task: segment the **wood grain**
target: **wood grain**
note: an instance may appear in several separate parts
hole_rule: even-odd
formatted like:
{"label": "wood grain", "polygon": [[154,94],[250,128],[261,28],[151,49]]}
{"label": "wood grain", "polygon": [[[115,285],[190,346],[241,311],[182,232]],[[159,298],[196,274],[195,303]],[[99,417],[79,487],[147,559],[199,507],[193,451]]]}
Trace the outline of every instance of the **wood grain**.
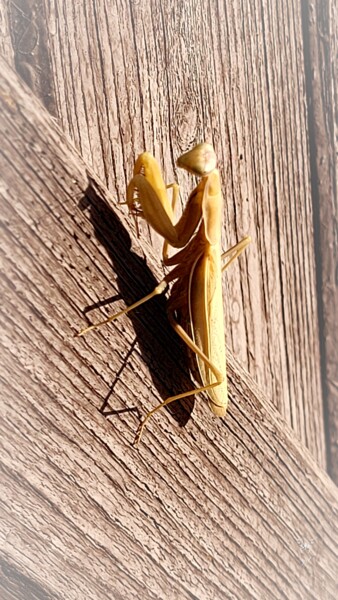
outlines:
{"label": "wood grain", "polygon": [[14,66],[14,58],[15,52],[14,47],[12,43],[10,30],[11,31],[9,20],[10,20],[10,15],[8,9],[8,7],[3,4],[0,4],[0,55],[7,61],[10,66]]}
{"label": "wood grain", "polygon": [[305,2],[303,8],[304,16],[307,87],[312,181],[314,203],[315,245],[317,268],[317,281],[319,293],[319,319],[321,335],[321,361],[327,437],[328,470],[334,481],[338,484],[338,362],[337,357],[338,335],[338,184],[337,141],[338,137],[336,116],[338,92],[337,67],[336,63],[338,48],[338,17],[337,4],[330,1],[326,3],[314,3],[309,6]]}
{"label": "wood grain", "polygon": [[[44,3],[39,0],[21,0],[17,2],[10,1],[6,4],[6,8],[0,8],[0,13],[3,17],[0,21],[0,36],[7,41],[5,47],[1,48],[4,52],[0,52],[10,65],[14,64],[17,71],[23,79],[40,99],[52,115],[56,116],[56,108],[54,100],[53,84],[53,77],[51,73],[51,61],[48,47],[49,43],[48,37],[52,34],[52,30],[46,27],[46,16]],[[12,41],[10,45],[8,38]]]}
{"label": "wood grain", "polygon": [[[326,457],[321,383],[313,227],[302,29],[300,6],[296,0],[243,2],[211,3],[207,10],[201,0],[170,4],[161,1],[121,2],[110,0],[69,4],[61,0],[31,2],[26,0],[24,18],[41,33],[43,48],[35,48],[37,70],[51,75],[47,87],[63,130],[71,137],[83,157],[114,194],[123,199],[135,157],[145,149],[154,153],[164,167],[168,182],[179,177],[184,203],[191,184],[188,176],[175,173],[175,159],[197,141],[213,141],[223,176],[223,188],[226,201],[224,217],[224,250],[248,233],[254,238],[251,249],[224,279],[225,307],[229,345],[320,464],[325,467]],[[141,236],[150,238],[156,251],[161,244],[144,225]]]}
{"label": "wood grain", "polygon": [[[175,385],[190,385],[184,359],[174,360],[182,348],[167,323],[162,302],[141,308],[133,317],[124,317],[113,326],[79,340],[71,336],[85,321],[80,309],[118,293],[117,307],[151,289],[160,271],[151,247],[136,240],[124,211],[95,177],[54,122],[4,62],[0,61],[1,207],[1,382],[1,559],[3,596],[19,598],[72,598],[217,599],[333,599],[337,598],[338,495],[335,487],[242,367],[229,354],[229,370],[231,405],[227,419],[215,420],[199,398],[190,417],[185,407],[155,416],[138,451],[129,446],[138,421],[134,413],[124,413],[107,420],[98,410],[111,388],[113,409],[137,407],[143,412],[174,391]],[[182,429],[175,422],[182,424],[184,415],[188,422]]]}

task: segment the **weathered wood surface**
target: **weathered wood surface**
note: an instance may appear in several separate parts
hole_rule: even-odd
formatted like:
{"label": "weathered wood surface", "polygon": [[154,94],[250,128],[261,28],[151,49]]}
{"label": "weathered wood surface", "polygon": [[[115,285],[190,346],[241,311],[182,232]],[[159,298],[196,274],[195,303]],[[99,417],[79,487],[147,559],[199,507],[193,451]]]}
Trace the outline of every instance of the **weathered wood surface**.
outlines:
{"label": "weathered wood surface", "polygon": [[[136,155],[145,149],[154,152],[164,167],[169,182],[176,178],[174,163],[179,154],[203,139],[213,142],[220,160],[225,198],[224,231],[224,249],[248,233],[254,240],[249,252],[224,279],[226,321],[229,345],[307,447],[322,467],[326,464],[320,366],[307,117],[300,3],[294,0],[212,3],[206,8],[201,0],[173,4],[161,1],[119,2],[104,0],[99,2],[69,3],[59,0],[34,2],[28,0],[9,7],[17,69],[38,94],[42,75],[49,78],[40,97],[51,112],[59,117],[63,129],[72,139],[84,158],[107,185],[114,196],[124,198],[126,185]],[[191,185],[189,176],[178,174],[184,203]],[[22,50],[22,40],[31,42],[27,56]],[[34,45],[28,31],[39,32]],[[148,235],[147,227],[142,227],[143,238]],[[159,240],[153,239],[154,249],[159,247]]]}
{"label": "weathered wood surface", "polygon": [[10,19],[10,11],[8,10],[8,6],[3,3],[0,3],[0,55],[5,58],[8,63],[9,64],[14,67],[14,56],[15,52],[13,44],[11,39],[9,19]]}
{"label": "weathered wood surface", "polygon": [[315,233],[320,324],[323,389],[326,420],[328,456],[328,469],[334,481],[338,484],[338,361],[337,357],[338,339],[338,175],[337,148],[338,133],[337,112],[338,86],[337,67],[338,45],[338,9],[337,2],[329,0],[329,2],[303,3],[304,17],[306,69],[308,83],[307,88],[311,146],[310,147],[315,226]]}
{"label": "weathered wood surface", "polygon": [[2,574],[0,581],[4,598],[74,598],[211,599],[337,599],[338,499],[337,490],[245,371],[229,356],[231,406],[227,419],[213,419],[202,400],[197,401],[187,425],[181,430],[176,422],[189,417],[181,407],[176,409],[175,418],[166,410],[154,417],[138,451],[129,446],[138,420],[132,412],[107,419],[98,411],[109,389],[113,389],[113,409],[136,406],[143,412],[189,382],[179,341],[170,329],[160,300],[83,339],[74,339],[72,335],[85,321],[80,309],[107,296],[119,295],[118,307],[151,289],[160,272],[151,247],[136,240],[124,209],[101,186],[47,113],[1,61],[0,99],[1,173],[1,373],[1,516],[0,543]]}

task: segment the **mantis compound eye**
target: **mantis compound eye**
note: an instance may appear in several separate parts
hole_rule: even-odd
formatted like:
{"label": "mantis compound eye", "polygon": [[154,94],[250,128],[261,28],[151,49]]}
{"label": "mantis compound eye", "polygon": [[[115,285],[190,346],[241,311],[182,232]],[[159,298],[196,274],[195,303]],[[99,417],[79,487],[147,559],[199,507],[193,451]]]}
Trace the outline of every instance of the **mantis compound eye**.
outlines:
{"label": "mantis compound eye", "polygon": [[[156,232],[164,238],[162,253],[163,262],[166,267],[173,267],[149,294],[100,322],[88,326],[76,335],[81,336],[128,313],[158,295],[168,292],[170,296],[167,307],[168,319],[174,330],[187,346],[189,354],[193,356],[198,373],[198,386],[167,398],[146,413],[137,430],[134,441],[135,446],[139,443],[146,424],[155,412],[174,401],[204,392],[207,394],[210,409],[218,418],[226,414],[228,403],[225,341],[221,274],[240,254],[251,240],[248,236],[222,254],[220,243],[222,225],[222,211],[223,203],[219,171],[216,167],[216,157],[212,144],[200,143],[178,159],[177,165],[202,179],[189,195],[184,211],[179,219],[175,220],[175,206],[180,189],[176,183],[165,184],[158,161],[148,152],[142,152],[134,164],[134,174],[127,187],[126,203],[135,222],[138,237],[138,217],[142,217]],[[178,251],[171,256],[167,253],[170,246]],[[168,289],[169,282],[174,284]]]}

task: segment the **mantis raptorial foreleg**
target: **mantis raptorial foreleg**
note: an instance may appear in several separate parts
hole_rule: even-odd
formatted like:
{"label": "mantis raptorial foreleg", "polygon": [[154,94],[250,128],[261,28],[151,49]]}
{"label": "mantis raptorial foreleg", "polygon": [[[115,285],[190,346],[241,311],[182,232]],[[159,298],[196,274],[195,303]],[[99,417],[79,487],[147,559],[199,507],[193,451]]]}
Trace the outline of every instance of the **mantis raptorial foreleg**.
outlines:
{"label": "mantis raptorial foreleg", "polygon": [[[249,243],[251,238],[246,237],[221,255],[220,247],[222,214],[222,197],[219,173],[216,167],[216,156],[211,144],[202,143],[178,158],[177,165],[200,177],[200,182],[190,195],[180,219],[174,225],[174,215],[179,189],[176,183],[165,185],[159,165],[152,155],[146,152],[140,155],[135,163],[134,174],[127,189],[127,204],[134,218],[142,216],[152,228],[164,238],[163,259],[165,266],[175,266],[155,288],[152,292],[130,306],[100,322],[84,329],[77,335],[82,335],[127,313],[156,296],[165,292],[170,282],[174,282],[170,290],[168,313],[172,327],[195,355],[201,386],[168,398],[146,414],[137,431],[135,443],[139,441],[146,423],[155,412],[172,402],[202,392],[207,392],[209,406],[213,413],[220,417],[225,415],[228,404],[221,273],[237,258]],[[180,250],[168,258],[168,245]],[[167,191],[173,189],[170,203]],[[226,262],[221,266],[222,258]]]}
{"label": "mantis raptorial foreleg", "polygon": [[[138,158],[134,167],[134,174],[127,188],[127,203],[132,216],[142,216],[154,230],[164,238],[163,253],[163,258],[165,265],[168,258],[168,245],[177,248],[182,248],[188,243],[196,229],[202,217],[202,203],[207,182],[205,176],[215,168],[216,158],[213,148],[210,144],[198,144],[192,163],[188,152],[179,159],[184,162],[186,169],[201,177],[201,182],[190,195],[182,215],[176,224],[173,223],[175,207],[179,192],[178,184],[165,184],[158,164],[152,155],[147,152],[142,153]],[[167,190],[173,188],[172,203],[169,202]]]}

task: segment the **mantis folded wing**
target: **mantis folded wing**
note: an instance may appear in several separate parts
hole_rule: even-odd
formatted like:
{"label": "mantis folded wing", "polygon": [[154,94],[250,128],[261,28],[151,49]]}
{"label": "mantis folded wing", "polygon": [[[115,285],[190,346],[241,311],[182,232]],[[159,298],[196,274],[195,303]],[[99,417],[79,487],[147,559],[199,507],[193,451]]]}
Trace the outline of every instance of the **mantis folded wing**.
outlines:
{"label": "mantis folded wing", "polygon": [[[200,182],[190,195],[182,216],[174,226],[174,212],[179,190],[177,184],[165,185],[158,163],[147,151],[139,156],[134,167],[134,174],[127,188],[127,204],[134,217],[141,216],[164,238],[163,259],[165,265],[174,267],[151,293],[132,305],[108,318],[81,331],[80,335],[111,321],[135,308],[153,297],[166,291],[169,283],[173,282],[168,303],[168,317],[174,329],[195,355],[202,386],[170,397],[147,413],[137,431],[134,442],[138,444],[147,421],[157,410],[176,400],[205,391],[208,396],[209,407],[216,416],[225,416],[228,404],[223,306],[221,274],[239,255],[251,241],[249,237],[243,238],[239,243],[222,254],[221,245],[222,212],[223,204],[219,174],[216,168],[216,155],[211,144],[201,143],[180,157],[177,162],[178,166],[201,178]],[[168,245],[180,249],[174,256],[168,257]],[[173,188],[171,204],[167,192],[169,187]]]}

